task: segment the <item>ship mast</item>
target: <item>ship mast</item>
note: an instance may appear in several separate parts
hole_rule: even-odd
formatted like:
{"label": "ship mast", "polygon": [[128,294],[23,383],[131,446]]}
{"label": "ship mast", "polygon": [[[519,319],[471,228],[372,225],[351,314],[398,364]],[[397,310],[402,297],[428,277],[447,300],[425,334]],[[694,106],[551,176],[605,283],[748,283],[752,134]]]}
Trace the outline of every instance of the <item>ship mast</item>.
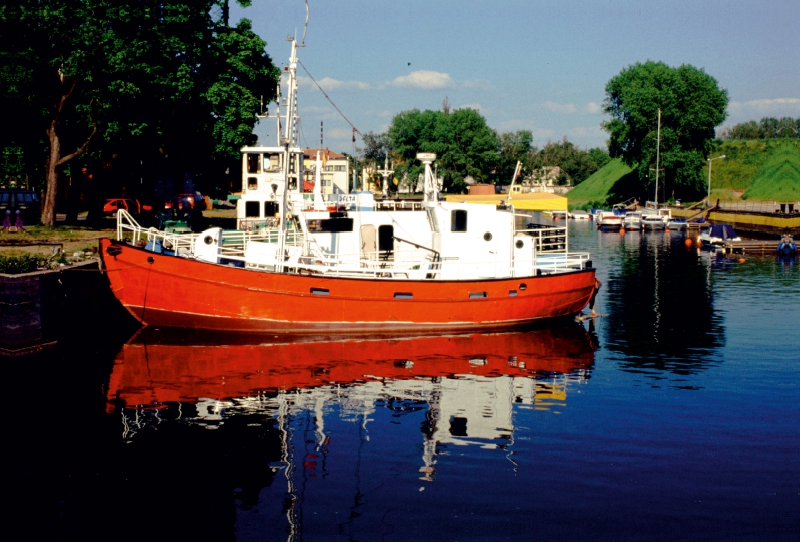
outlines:
{"label": "ship mast", "polygon": [[[288,198],[290,175],[292,163],[291,146],[297,144],[297,81],[296,77],[297,59],[297,47],[304,47],[304,41],[307,29],[309,10],[306,0],[306,19],[303,34],[303,43],[299,46],[295,37],[288,35],[287,39],[291,44],[291,52],[288,66],[286,68],[289,78],[287,83],[288,93],[286,120],[283,137],[281,143],[284,148],[284,185],[282,197],[280,223],[278,250],[277,256],[281,263],[277,267],[277,271],[284,271],[283,263],[285,256],[287,222],[290,220],[291,215],[288,208],[289,203]],[[297,170],[297,188],[302,191],[302,185],[301,160],[298,159]]]}
{"label": "ship mast", "polygon": [[660,145],[660,133],[661,111],[659,107],[658,112],[657,137],[657,146],[656,169],[655,192],[655,199],[654,197],[656,211],[658,208],[658,196],[659,174]]}

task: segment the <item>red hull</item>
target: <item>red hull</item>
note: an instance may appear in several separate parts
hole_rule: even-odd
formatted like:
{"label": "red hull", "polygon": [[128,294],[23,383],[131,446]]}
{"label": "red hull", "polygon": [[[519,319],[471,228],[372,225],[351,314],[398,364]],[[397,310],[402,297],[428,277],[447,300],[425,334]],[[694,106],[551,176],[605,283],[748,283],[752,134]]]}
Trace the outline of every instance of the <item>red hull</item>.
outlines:
{"label": "red hull", "polygon": [[371,380],[402,380],[471,374],[492,377],[504,375],[524,377],[574,373],[591,370],[594,360],[594,346],[582,325],[542,329],[536,331],[403,339],[351,340],[261,345],[253,345],[253,335],[213,338],[226,344],[192,346],[198,341],[198,337],[166,334],[162,330],[140,336],[124,346],[116,359],[109,386],[109,409],[113,410],[112,403],[130,406],[190,401],[206,398],[222,400],[273,391],[359,383]]}
{"label": "red hull", "polygon": [[115,296],[143,325],[283,333],[359,332],[380,331],[452,331],[483,330],[524,325],[539,320],[575,315],[586,306],[593,291],[595,273],[593,269],[535,277],[470,281],[420,281],[380,279],[368,280],[252,271],[159,254],[102,239],[101,254]]}

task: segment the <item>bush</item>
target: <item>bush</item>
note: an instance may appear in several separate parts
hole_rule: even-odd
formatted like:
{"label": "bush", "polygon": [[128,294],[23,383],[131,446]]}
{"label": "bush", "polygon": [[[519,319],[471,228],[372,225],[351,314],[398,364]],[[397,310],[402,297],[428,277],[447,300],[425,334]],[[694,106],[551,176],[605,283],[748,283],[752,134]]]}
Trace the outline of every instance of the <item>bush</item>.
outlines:
{"label": "bush", "polygon": [[41,256],[35,255],[9,256],[4,256],[0,255],[0,273],[9,274],[21,274],[35,271],[41,267],[45,266],[47,262],[46,258]]}

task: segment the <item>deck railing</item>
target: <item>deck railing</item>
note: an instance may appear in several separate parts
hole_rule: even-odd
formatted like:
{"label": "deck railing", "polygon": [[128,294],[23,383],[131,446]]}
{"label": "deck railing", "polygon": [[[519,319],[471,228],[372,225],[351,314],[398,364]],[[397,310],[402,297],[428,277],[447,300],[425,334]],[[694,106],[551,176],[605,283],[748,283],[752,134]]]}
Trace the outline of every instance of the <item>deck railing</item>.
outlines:
{"label": "deck railing", "polygon": [[[280,230],[247,231],[243,230],[223,230],[221,242],[217,249],[217,258],[249,268],[268,271],[287,270],[292,272],[340,277],[432,279],[473,279],[477,277],[504,277],[548,274],[584,268],[589,258],[589,253],[567,253],[566,227],[539,226],[516,231],[534,236],[533,265],[528,261],[525,269],[515,269],[516,261],[461,261],[457,258],[438,259],[435,255],[424,251],[394,251],[391,260],[366,257],[345,259],[323,252],[300,231],[288,230],[284,232],[286,253],[280,260],[257,264],[247,261],[246,254],[250,243],[278,244],[280,240]],[[150,246],[154,251],[156,245],[179,256],[192,258],[195,243],[200,233],[174,233],[140,226],[126,211],[119,211],[117,225],[117,239],[127,241],[136,246]]]}
{"label": "deck railing", "polygon": [[517,228],[514,234],[525,234],[534,237],[534,246],[538,254],[553,253],[564,253],[568,252],[568,236],[566,227],[558,227],[547,225],[529,223],[526,228]]}

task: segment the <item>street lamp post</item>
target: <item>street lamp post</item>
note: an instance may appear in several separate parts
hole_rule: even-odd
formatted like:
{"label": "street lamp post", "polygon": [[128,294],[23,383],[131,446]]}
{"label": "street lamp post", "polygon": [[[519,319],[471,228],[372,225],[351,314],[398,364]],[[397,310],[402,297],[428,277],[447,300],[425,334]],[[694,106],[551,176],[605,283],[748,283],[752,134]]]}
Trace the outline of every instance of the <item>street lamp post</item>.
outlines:
{"label": "street lamp post", "polygon": [[710,208],[710,194],[711,180],[711,176],[712,160],[723,159],[727,156],[722,155],[717,157],[707,159],[708,165],[708,197],[707,204]]}

